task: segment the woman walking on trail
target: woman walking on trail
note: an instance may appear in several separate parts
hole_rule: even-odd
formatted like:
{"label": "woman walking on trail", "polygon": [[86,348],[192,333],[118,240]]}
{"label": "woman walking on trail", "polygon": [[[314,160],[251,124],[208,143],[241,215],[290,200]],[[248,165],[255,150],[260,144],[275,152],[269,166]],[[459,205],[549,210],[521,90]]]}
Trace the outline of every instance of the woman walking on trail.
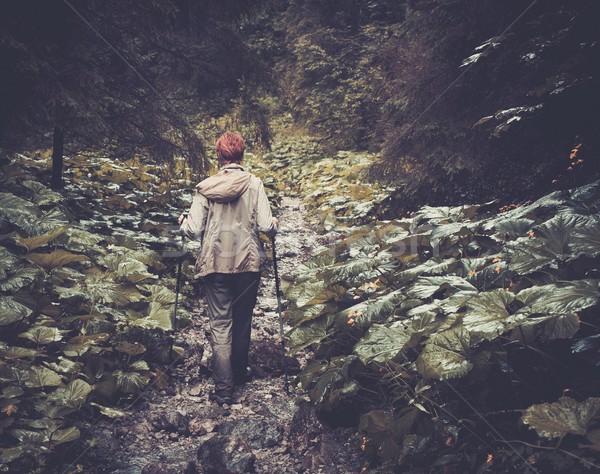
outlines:
{"label": "woman walking on trail", "polygon": [[231,404],[234,386],[242,384],[246,381],[253,309],[256,302],[260,276],[261,252],[258,231],[274,236],[278,228],[278,220],[273,217],[262,181],[241,167],[245,147],[243,139],[238,133],[226,132],[216,141],[216,151],[220,169],[218,173],[200,182],[196,187],[196,193],[187,217],[179,217],[181,232],[190,239],[202,239],[202,245],[196,266],[198,275],[204,277],[204,286],[210,321],[212,356],[212,372],[215,389],[209,398],[219,404]]}

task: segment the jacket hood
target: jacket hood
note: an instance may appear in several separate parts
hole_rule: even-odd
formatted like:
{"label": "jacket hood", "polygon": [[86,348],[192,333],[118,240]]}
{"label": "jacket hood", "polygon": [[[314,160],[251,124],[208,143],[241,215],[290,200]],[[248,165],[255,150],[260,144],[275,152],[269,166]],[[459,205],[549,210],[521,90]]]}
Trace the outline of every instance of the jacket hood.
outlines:
{"label": "jacket hood", "polygon": [[231,165],[221,169],[218,173],[200,182],[196,187],[197,191],[208,199],[215,202],[222,203],[227,203],[233,201],[246,191],[249,186],[252,175],[248,172],[238,165]]}

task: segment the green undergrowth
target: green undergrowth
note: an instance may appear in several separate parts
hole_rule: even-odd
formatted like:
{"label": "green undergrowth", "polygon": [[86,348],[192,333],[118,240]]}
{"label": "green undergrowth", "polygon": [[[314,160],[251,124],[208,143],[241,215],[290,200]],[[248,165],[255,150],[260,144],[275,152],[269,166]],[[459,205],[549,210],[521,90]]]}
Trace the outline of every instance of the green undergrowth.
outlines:
{"label": "green undergrowth", "polygon": [[[2,468],[22,472],[41,471],[80,453],[94,441],[88,430],[98,419],[126,417],[142,390],[149,386],[166,387],[178,256],[180,239],[172,232],[178,213],[191,202],[191,181],[174,177],[166,171],[137,162],[125,164],[99,158],[80,157],[67,159],[66,189],[58,194],[42,184],[48,163],[42,152],[35,158],[17,156],[3,163],[0,184],[0,365],[0,461]],[[179,325],[188,324],[191,314],[180,305],[177,316]],[[192,280],[193,270],[186,259],[186,280]],[[183,354],[183,348],[175,345],[173,358]],[[191,287],[185,284],[184,292],[189,294]]]}
{"label": "green undergrowth", "polygon": [[[307,193],[306,203],[337,218],[336,234],[314,251],[314,257],[296,269],[291,277],[294,283],[287,288],[289,334],[288,342],[293,352],[308,350],[312,358],[296,381],[326,417],[338,423],[357,422],[365,434],[362,449],[370,455],[372,472],[429,472],[432,466],[452,472],[524,472],[537,468],[547,472],[586,472],[598,457],[600,430],[599,284],[600,280],[600,182],[569,190],[556,191],[532,203],[497,214],[497,203],[451,207],[423,207],[409,218],[394,220],[365,220],[356,201],[338,184],[350,175],[327,161],[293,169]],[[349,205],[336,209],[338,196]]]}
{"label": "green undergrowth", "polygon": [[318,222],[319,229],[326,231],[371,220],[385,199],[389,197],[394,188],[382,188],[372,182],[367,176],[368,170],[372,163],[375,155],[365,152],[341,151],[330,153],[323,151],[314,138],[306,137],[287,137],[275,142],[272,151],[263,154],[260,166],[252,168],[258,173],[266,184],[289,195],[298,195],[305,201],[312,218]]}

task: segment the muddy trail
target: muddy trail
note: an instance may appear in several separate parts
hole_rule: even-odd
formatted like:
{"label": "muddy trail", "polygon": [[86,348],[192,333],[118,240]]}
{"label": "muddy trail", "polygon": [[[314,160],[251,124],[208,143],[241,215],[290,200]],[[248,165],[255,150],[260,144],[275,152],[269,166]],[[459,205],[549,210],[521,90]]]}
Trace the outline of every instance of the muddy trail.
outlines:
{"label": "muddy trail", "polygon": [[[77,465],[97,466],[97,472],[128,474],[229,472],[286,473],[306,472],[347,473],[361,471],[360,437],[356,428],[336,428],[324,424],[294,383],[294,377],[307,362],[302,354],[287,358],[290,385],[289,394],[285,394],[281,344],[273,268],[269,266],[263,270],[257,304],[254,311],[250,354],[251,380],[235,390],[233,405],[219,406],[208,399],[212,386],[210,367],[211,350],[208,335],[209,322],[200,283],[195,282],[197,301],[182,301],[182,305],[191,305],[194,316],[191,325],[179,331],[176,343],[185,348],[185,355],[176,358],[170,368],[171,376],[163,388],[153,384],[140,395],[130,409],[129,416],[112,421],[100,420],[93,428],[94,443],[74,461],[67,471],[73,472]],[[278,270],[285,285],[286,276],[310,257],[312,249],[326,237],[317,235],[314,224],[309,223],[304,205],[299,198],[284,196],[279,207],[280,231],[276,239]]]}

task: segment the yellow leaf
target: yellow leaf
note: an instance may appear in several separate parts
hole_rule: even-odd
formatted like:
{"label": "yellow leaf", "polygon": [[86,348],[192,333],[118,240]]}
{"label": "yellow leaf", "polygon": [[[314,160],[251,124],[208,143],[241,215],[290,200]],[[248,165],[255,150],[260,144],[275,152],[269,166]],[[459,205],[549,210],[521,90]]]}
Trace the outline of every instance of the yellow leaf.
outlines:
{"label": "yellow leaf", "polygon": [[72,253],[62,249],[58,249],[50,253],[30,253],[26,258],[42,267],[46,270],[49,271],[55,268],[66,265],[73,262],[89,261],[89,257],[79,254]]}
{"label": "yellow leaf", "polygon": [[65,232],[68,226],[61,226],[57,228],[42,235],[28,238],[18,237],[15,240],[17,244],[25,248],[30,251],[47,244]]}

